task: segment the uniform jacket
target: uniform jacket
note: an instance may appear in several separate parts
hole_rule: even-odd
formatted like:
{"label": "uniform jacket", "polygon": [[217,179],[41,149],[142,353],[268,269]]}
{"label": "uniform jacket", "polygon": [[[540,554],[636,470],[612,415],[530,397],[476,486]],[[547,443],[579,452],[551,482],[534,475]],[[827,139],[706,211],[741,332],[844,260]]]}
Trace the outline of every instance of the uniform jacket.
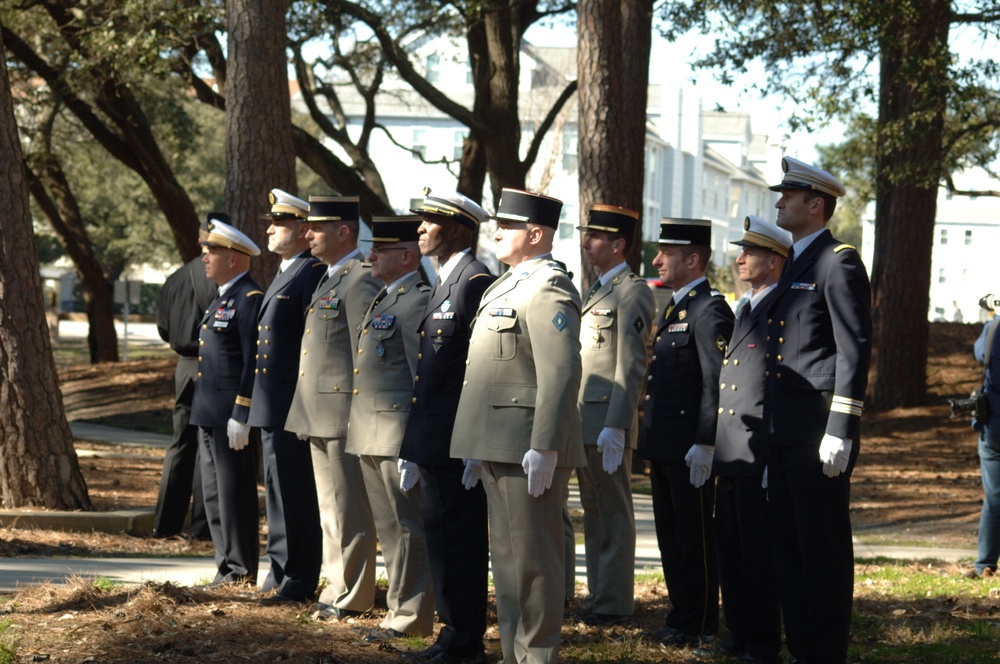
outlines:
{"label": "uniform jacket", "polygon": [[196,381],[190,423],[202,427],[226,427],[230,418],[246,424],[249,415],[254,379],[258,313],[264,293],[249,275],[245,274],[232,285],[223,296],[217,296],[208,307],[201,322],[198,377]]}
{"label": "uniform jacket", "polygon": [[360,253],[356,252],[332,276],[319,282],[308,305],[301,347],[301,355],[295,392],[284,427],[288,431],[323,438],[343,438],[347,436],[353,386],[354,359],[357,348],[357,332],[368,308],[382,284],[371,277],[369,266],[362,262]]}
{"label": "uniform jacket", "polygon": [[352,454],[394,457],[399,453],[412,401],[420,341],[418,329],[431,289],[421,281],[420,273],[413,271],[367,311],[359,332],[355,365],[356,371],[346,451]]}
{"label": "uniform jacket", "polygon": [[452,457],[520,464],[528,449],[558,451],[558,467],[576,467],[585,464],[577,400],[581,376],[579,294],[566,272],[550,259],[540,258],[524,262],[501,277],[484,293],[473,328],[465,379],[452,438],[451,453]]}
{"label": "uniform jacket", "polygon": [[647,399],[643,423],[648,432],[638,452],[642,458],[660,462],[681,462],[693,444],[711,445],[715,444],[719,394],[719,376],[725,348],[732,334],[734,315],[724,298],[705,281],[688,291],[659,324],[655,339],[647,386]]}
{"label": "uniform jacket", "polygon": [[417,365],[417,377],[407,427],[399,453],[400,457],[422,465],[447,465],[460,462],[450,458],[450,442],[464,377],[472,324],[484,292],[495,280],[487,268],[472,256],[471,252],[463,255],[447,279],[432,291],[419,326],[420,344]]}
{"label": "uniform jacket", "polygon": [[201,319],[209,305],[216,297],[218,289],[216,285],[207,279],[200,254],[176,270],[165,281],[157,307],[157,327],[159,335],[179,355],[192,358],[198,356]]}
{"label": "uniform jacket", "polygon": [[595,445],[603,427],[625,428],[628,447],[635,448],[638,432],[638,401],[647,366],[647,340],[650,332],[654,306],[653,296],[643,279],[624,270],[604,284],[583,304],[580,340],[581,344],[582,376],[579,404],[583,441],[587,445]]}
{"label": "uniform jacket", "polygon": [[714,461],[714,471],[720,475],[729,477],[761,475],[767,462],[767,452],[762,430],[763,418],[764,382],[767,324],[767,311],[776,292],[772,289],[752,310],[748,308],[742,319],[737,318],[730,340],[725,352],[719,380],[719,399]]}
{"label": "uniform jacket", "polygon": [[764,415],[768,428],[768,443],[785,445],[802,444],[818,445],[824,433],[848,439],[858,439],[870,364],[872,327],[870,281],[855,248],[837,241],[826,229],[784,271],[769,309]]}
{"label": "uniform jacket", "polygon": [[305,325],[305,316],[318,281],[325,275],[326,266],[313,257],[307,250],[295,258],[292,264],[276,276],[263,298],[258,320],[258,333],[253,403],[248,422],[253,426],[283,429],[295,391],[300,363],[300,347]]}

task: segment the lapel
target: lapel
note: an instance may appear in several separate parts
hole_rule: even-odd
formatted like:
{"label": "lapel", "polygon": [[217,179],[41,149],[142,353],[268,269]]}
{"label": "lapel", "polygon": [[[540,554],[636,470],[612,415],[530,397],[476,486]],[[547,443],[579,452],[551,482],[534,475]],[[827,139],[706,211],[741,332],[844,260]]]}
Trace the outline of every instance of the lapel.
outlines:
{"label": "lapel", "polygon": [[472,262],[473,258],[470,251],[463,254],[454,268],[448,276],[447,281],[441,283],[433,292],[427,304],[426,311],[430,312],[438,308],[445,300],[449,299],[452,289],[459,281],[464,270],[468,264]]}
{"label": "lapel", "polygon": [[244,281],[250,276],[248,271],[227,289],[225,295],[215,297],[206,310],[200,324],[201,325],[207,324],[211,319],[218,308],[232,301],[233,305],[238,304],[236,298]]}
{"label": "lapel", "polygon": [[480,309],[482,309],[488,301],[494,301],[501,298],[513,290],[517,286],[519,282],[529,277],[531,274],[539,269],[548,262],[549,258],[547,257],[527,261],[516,268],[517,272],[515,275],[515,268],[510,269],[502,276],[485,292]]}
{"label": "lapel", "polygon": [[690,304],[695,298],[702,297],[710,297],[710,283],[706,280],[700,282],[686,293],[682,299],[661,322],[658,328],[658,334],[666,329],[669,324],[684,322],[687,318]]}
{"label": "lapel", "polygon": [[786,270],[782,276],[779,290],[786,290],[788,286],[797,281],[801,275],[813,265],[818,254],[830,243],[832,236],[829,229],[825,229],[821,234],[817,236],[803,252],[795,258],[790,267]]}
{"label": "lapel", "polygon": [[296,256],[296,257],[286,270],[277,274],[264,296],[260,310],[262,315],[271,300],[292,282],[301,270],[308,262],[307,257],[309,254],[308,250]]}
{"label": "lapel", "polygon": [[311,307],[316,306],[319,300],[339,287],[340,284],[345,276],[358,266],[360,259],[360,253],[356,251],[349,256],[336,272],[327,279],[325,283],[314,292],[310,305]]}
{"label": "lapel", "polygon": [[392,286],[391,290],[387,290],[386,294],[376,307],[370,308],[368,313],[362,325],[362,329],[369,326],[377,316],[384,316],[393,315],[392,310],[401,296],[416,286],[421,278],[418,271],[414,271],[405,277],[399,284]]}

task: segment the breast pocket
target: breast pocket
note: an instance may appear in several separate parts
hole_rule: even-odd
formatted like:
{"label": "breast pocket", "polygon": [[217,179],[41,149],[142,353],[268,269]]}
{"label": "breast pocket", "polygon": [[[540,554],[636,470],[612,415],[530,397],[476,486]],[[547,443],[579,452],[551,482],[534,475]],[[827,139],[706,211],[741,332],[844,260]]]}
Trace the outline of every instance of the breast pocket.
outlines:
{"label": "breast pocket", "polygon": [[601,315],[589,314],[584,324],[589,335],[589,339],[584,339],[584,347],[599,351],[614,348],[614,318],[613,314]]}
{"label": "breast pocket", "polygon": [[488,338],[487,343],[489,347],[493,349],[493,359],[500,360],[509,360],[514,358],[516,354],[516,343],[517,335],[520,331],[517,317],[498,316],[489,318],[486,324]]}
{"label": "breast pocket", "polygon": [[315,319],[316,333],[324,340],[328,342],[338,341],[342,339],[343,329],[346,323],[346,318],[342,313],[340,308],[335,309],[324,309],[317,311]]}
{"label": "breast pocket", "polygon": [[396,360],[392,355],[395,350],[402,352],[402,340],[398,336],[397,331],[398,327],[394,325],[387,329],[379,329],[367,328],[366,331],[371,338],[370,343],[365,344],[375,355],[375,363],[380,365],[390,363]]}

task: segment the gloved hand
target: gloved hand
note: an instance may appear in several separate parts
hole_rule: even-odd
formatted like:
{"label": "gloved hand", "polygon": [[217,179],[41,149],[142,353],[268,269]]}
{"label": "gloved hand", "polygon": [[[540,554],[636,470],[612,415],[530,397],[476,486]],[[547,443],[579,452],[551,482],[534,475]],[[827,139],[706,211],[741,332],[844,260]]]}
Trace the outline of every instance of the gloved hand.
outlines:
{"label": "gloved hand", "polygon": [[616,472],[623,460],[623,452],[625,445],[625,438],[624,429],[611,427],[604,427],[598,437],[597,442],[597,449],[602,452],[603,469],[608,473],[612,474]]}
{"label": "gloved hand", "polygon": [[693,487],[698,488],[704,485],[711,475],[712,463],[714,452],[714,446],[698,444],[694,444],[689,450],[684,458],[686,463],[690,469],[689,479]]}
{"label": "gloved hand", "polygon": [[230,418],[227,424],[227,431],[230,448],[236,451],[244,449],[249,443],[249,437],[250,425],[238,422],[234,419]]}
{"label": "gloved hand", "polygon": [[852,447],[852,441],[833,436],[829,434],[825,434],[819,447],[819,458],[823,465],[823,473],[828,477],[835,477],[844,472],[847,468]]}
{"label": "gloved hand", "polygon": [[766,490],[768,487],[768,468],[769,467],[765,466],[763,472],[761,484],[761,488]]}
{"label": "gloved hand", "polygon": [[308,434],[297,433],[296,436],[299,441],[308,441],[310,437],[309,436]]}
{"label": "gloved hand", "polygon": [[528,493],[534,497],[539,497],[547,489],[551,487],[558,456],[557,450],[542,450],[528,449],[522,460],[522,467],[528,477]]}
{"label": "gloved hand", "polygon": [[473,489],[480,480],[482,476],[483,463],[481,460],[469,459],[470,460],[462,459],[465,466],[462,478],[462,482],[465,489],[469,490]]}
{"label": "gloved hand", "polygon": [[419,468],[417,464],[401,458],[397,460],[397,467],[400,473],[400,491],[407,492],[415,486],[419,478]]}

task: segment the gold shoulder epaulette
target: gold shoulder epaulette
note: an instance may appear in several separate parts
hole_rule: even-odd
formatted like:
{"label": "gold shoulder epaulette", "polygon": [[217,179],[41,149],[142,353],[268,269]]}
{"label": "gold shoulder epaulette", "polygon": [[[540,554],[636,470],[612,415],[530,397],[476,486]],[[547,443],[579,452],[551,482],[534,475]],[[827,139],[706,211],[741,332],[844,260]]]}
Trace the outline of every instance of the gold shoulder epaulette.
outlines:
{"label": "gold shoulder epaulette", "polygon": [[858,250],[852,245],[844,243],[834,248],[833,252],[838,253],[844,250],[848,249],[856,251]]}
{"label": "gold shoulder epaulette", "polygon": [[260,290],[253,290],[255,291],[251,291],[246,294],[246,297],[250,297],[256,295],[264,296],[264,292]]}

